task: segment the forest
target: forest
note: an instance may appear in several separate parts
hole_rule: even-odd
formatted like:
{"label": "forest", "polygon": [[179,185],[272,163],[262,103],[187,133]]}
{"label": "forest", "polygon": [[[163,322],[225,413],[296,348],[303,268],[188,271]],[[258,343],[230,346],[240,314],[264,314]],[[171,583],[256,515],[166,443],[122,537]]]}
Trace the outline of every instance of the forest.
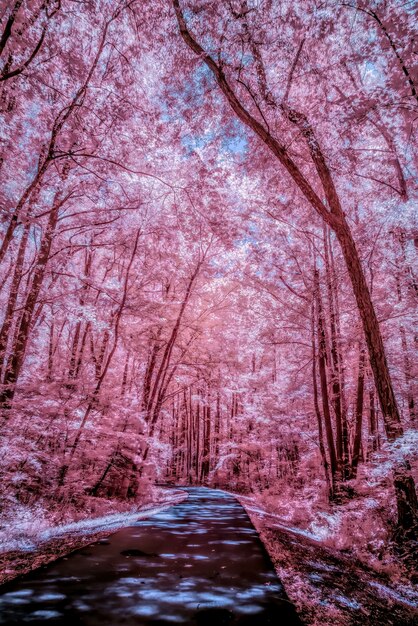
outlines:
{"label": "forest", "polygon": [[[55,527],[158,504],[165,499],[163,486],[206,486],[237,494],[281,570],[279,545],[268,528],[269,519],[323,548],[377,572],[410,608],[417,574],[418,481],[417,380],[418,226],[417,222],[418,4],[411,0],[8,0],[0,8],[0,433],[0,560],[6,569],[2,582],[16,575],[10,560],[39,546],[40,537]],[[310,601],[291,580],[286,589],[308,624],[346,624],[342,605],[326,616],[303,606]],[[413,624],[399,619],[369,623]]]}

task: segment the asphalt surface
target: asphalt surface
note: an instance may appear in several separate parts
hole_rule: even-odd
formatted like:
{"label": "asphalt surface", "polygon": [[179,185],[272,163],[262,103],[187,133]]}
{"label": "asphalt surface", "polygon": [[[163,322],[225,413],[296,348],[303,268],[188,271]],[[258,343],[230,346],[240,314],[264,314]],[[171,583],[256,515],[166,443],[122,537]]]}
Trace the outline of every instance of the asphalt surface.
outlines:
{"label": "asphalt surface", "polygon": [[267,553],[245,511],[234,497],[221,491],[197,487],[185,489],[190,495],[185,501],[149,518],[117,532],[106,539],[75,552],[0,588],[0,624],[43,624],[66,626],[172,625],[176,624],[218,626],[226,625],[255,626],[295,626],[301,623],[276,574]]}

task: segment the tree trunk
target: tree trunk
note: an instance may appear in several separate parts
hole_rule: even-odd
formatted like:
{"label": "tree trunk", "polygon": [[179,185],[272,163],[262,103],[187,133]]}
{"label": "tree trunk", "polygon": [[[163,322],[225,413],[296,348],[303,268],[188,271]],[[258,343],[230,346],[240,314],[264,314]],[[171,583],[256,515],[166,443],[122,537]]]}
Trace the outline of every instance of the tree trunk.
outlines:
{"label": "tree trunk", "polygon": [[413,387],[414,383],[414,376],[412,372],[412,367],[409,355],[405,327],[401,323],[400,328],[401,341],[403,356],[404,372],[406,387],[408,408],[410,421],[414,424],[416,419],[416,411],[414,389]]}
{"label": "tree trunk", "polygon": [[324,251],[329,310],[331,343],[331,361],[330,368],[331,374],[332,400],[336,421],[336,449],[339,472],[343,481],[349,477],[349,443],[347,417],[344,410],[345,404],[342,397],[343,393],[341,383],[341,366],[342,356],[339,351],[339,347],[337,339],[337,319],[334,290],[335,290],[331,273],[330,262],[330,250],[329,231],[328,227],[324,224]]}
{"label": "tree trunk", "polygon": [[332,483],[332,491],[335,492],[335,483],[337,478],[338,466],[337,458],[335,450],[334,440],[328,394],[328,387],[326,367],[326,352],[324,324],[322,302],[320,293],[319,278],[319,272],[315,270],[314,280],[315,284],[315,292],[318,332],[318,358],[321,393],[326,436],[327,441]]}
{"label": "tree trunk", "polygon": [[202,264],[203,260],[199,260],[195,269],[189,280],[184,297],[182,302],[174,325],[167,343],[153,384],[149,396],[148,402],[146,408],[146,420],[152,425],[158,417],[158,411],[161,406],[162,400],[162,396],[161,392],[165,385],[164,385],[167,375],[173,349],[179,332],[182,319],[190,297],[192,292],[193,285],[196,279]]}
{"label": "tree trunk", "polygon": [[[79,355],[83,351],[86,338],[86,330],[83,334],[81,344],[79,347],[82,325],[82,321],[78,319],[76,326],[72,344],[68,376],[70,381],[74,381],[77,379],[79,370],[78,364],[79,360]],[[89,288],[88,281],[91,272],[92,260],[93,259],[91,251],[88,251],[85,256],[84,279],[84,283],[81,289],[80,300],[80,309],[84,306]],[[74,386],[73,382],[69,382],[69,388],[73,388]]]}
{"label": "tree trunk", "polygon": [[313,392],[315,414],[317,419],[318,430],[319,448],[324,469],[325,478],[327,486],[329,499],[332,500],[333,496],[333,491],[331,481],[330,481],[328,460],[326,454],[325,448],[322,421],[322,417],[320,411],[318,399],[318,395],[317,372],[316,373],[317,363],[316,345],[315,336],[315,312],[314,301],[312,305],[311,321],[312,335],[312,370]]}
{"label": "tree trunk", "polygon": [[364,348],[361,348],[359,352],[358,379],[357,384],[356,407],[355,438],[354,436],[351,469],[351,478],[355,479],[357,475],[357,470],[360,456],[361,446],[361,441],[363,417],[364,391],[364,379],[365,357],[365,353]]}
{"label": "tree trunk", "polygon": [[[407,399],[410,422],[415,422],[416,416],[414,386],[414,377],[408,349],[408,345],[406,331],[404,326],[401,322],[399,329],[400,333],[403,358],[404,372]],[[396,283],[399,303],[403,302],[403,296],[401,280],[401,274],[403,273],[409,287],[409,291],[416,297],[412,272],[407,263],[404,237],[402,234],[395,238],[400,244],[402,254],[401,259],[396,260]]]}
{"label": "tree trunk", "polygon": [[376,409],[375,400],[375,394],[374,381],[370,379],[369,400],[369,456],[375,452],[379,449],[379,441],[378,426]]}
{"label": "tree trunk", "polygon": [[412,539],[416,540],[417,520],[416,512],[418,507],[417,497],[414,482],[411,475],[411,467],[408,461],[405,461],[394,469],[394,482],[397,498],[398,520],[398,526]]}
{"label": "tree trunk", "polygon": [[49,256],[53,237],[58,219],[58,213],[60,208],[67,198],[61,200],[59,194],[57,194],[54,201],[54,205],[50,212],[48,222],[45,233],[42,239],[31,286],[27,295],[20,321],[17,328],[16,338],[7,364],[4,380],[4,389],[0,397],[0,404],[7,408],[13,400],[16,386],[24,359],[29,338],[33,314],[42,285]]}
{"label": "tree trunk", "polygon": [[8,301],[2,326],[0,332],[0,372],[2,375],[6,356],[7,348],[10,332],[13,322],[20,285],[23,272],[23,266],[30,229],[30,222],[27,222],[24,227],[19,247],[10,289]]}
{"label": "tree trunk", "polygon": [[130,354],[129,349],[126,354],[125,364],[124,368],[123,373],[121,388],[121,397],[124,397],[126,393],[128,377],[129,365]]}
{"label": "tree trunk", "polygon": [[344,216],[341,216],[339,224],[335,231],[343,252],[362,322],[368,348],[370,364],[373,372],[375,384],[379,399],[385,426],[386,433],[389,441],[393,441],[403,434],[399,411],[394,393],[379,325],[356,246]]}
{"label": "tree trunk", "polygon": [[195,429],[196,435],[195,458],[195,479],[197,483],[199,482],[200,472],[200,456],[201,446],[200,429],[201,431],[200,424],[200,402],[198,401],[196,405],[195,418],[195,425],[196,423]]}
{"label": "tree trunk", "polygon": [[52,316],[50,327],[50,333],[48,345],[48,351],[47,374],[47,381],[50,382],[53,380],[54,358],[54,332],[55,326],[53,317]]}
{"label": "tree trunk", "polygon": [[205,404],[203,407],[203,447],[202,454],[201,477],[201,481],[202,483],[206,481],[208,477],[210,470],[210,449],[211,427],[211,417],[210,396],[209,393]]}

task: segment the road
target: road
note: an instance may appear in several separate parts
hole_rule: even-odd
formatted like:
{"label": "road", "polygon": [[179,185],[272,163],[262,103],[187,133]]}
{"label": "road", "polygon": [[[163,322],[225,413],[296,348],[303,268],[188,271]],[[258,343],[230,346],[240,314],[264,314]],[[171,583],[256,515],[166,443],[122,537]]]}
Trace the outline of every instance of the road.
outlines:
{"label": "road", "polygon": [[186,500],[156,515],[117,532],[108,538],[75,552],[0,588],[0,624],[47,624],[51,626],[87,626],[186,625],[295,626],[301,624],[274,570],[271,562],[247,514],[234,497],[221,491],[191,486]]}

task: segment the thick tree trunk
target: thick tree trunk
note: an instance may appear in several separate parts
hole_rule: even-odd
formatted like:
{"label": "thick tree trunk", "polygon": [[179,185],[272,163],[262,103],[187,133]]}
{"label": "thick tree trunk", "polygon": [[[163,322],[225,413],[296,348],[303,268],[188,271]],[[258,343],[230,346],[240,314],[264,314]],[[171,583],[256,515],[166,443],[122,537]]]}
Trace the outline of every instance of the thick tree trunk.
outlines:
{"label": "thick tree trunk", "polygon": [[341,246],[351,281],[358,308],[362,322],[369,354],[369,358],[374,377],[375,384],[378,395],[384,421],[386,433],[389,441],[393,441],[403,434],[403,430],[396,400],[394,393],[379,325],[356,246],[344,216],[340,216],[335,232]]}

